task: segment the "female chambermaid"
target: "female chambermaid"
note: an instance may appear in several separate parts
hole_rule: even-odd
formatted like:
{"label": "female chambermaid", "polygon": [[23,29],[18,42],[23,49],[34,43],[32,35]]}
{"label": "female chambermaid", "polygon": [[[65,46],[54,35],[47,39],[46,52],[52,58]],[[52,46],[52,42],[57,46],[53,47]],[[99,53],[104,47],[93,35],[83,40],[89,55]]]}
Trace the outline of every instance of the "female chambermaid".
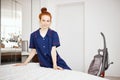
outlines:
{"label": "female chambermaid", "polygon": [[36,53],[37,53],[40,65],[40,66],[44,67],[51,68],[58,70],[66,69],[71,70],[71,69],[66,63],[59,55],[56,50],[56,48],[60,46],[59,37],[56,31],[53,30],[49,28],[51,23],[52,18],[51,13],[46,10],[48,9],[44,7],[41,9],[41,13],[39,15],[40,25],[41,27],[37,30],[32,33],[31,32],[30,40],[30,44],[29,48],[31,48],[31,50],[30,54],[27,59],[26,59],[24,63],[20,63],[16,64],[17,66],[21,65],[25,65],[33,58]]}

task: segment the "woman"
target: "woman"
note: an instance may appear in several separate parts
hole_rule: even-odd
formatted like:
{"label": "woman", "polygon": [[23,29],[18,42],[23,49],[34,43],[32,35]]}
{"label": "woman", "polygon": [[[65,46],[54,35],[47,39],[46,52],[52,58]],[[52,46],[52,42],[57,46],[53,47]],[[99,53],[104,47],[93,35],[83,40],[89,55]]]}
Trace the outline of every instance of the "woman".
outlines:
{"label": "woman", "polygon": [[53,30],[52,31],[49,27],[51,23],[52,18],[51,14],[47,11],[47,8],[42,8],[41,10],[41,14],[39,15],[40,23],[41,28],[40,28],[31,34],[30,41],[30,45],[29,47],[31,48],[31,52],[29,56],[24,63],[15,64],[18,66],[21,65],[25,65],[33,58],[36,53],[37,53],[40,65],[40,66],[45,67],[52,68],[58,70],[68,69],[71,70],[71,69],[65,62],[58,54],[56,50],[56,48],[60,46],[59,38],[57,32]]}

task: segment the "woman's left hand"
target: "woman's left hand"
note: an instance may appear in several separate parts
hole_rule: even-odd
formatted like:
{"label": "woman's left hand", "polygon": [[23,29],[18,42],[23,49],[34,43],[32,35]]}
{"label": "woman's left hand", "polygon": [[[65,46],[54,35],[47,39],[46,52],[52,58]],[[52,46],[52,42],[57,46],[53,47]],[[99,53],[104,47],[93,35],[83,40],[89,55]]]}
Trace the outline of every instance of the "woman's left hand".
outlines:
{"label": "woman's left hand", "polygon": [[59,66],[55,65],[57,66],[53,66],[53,69],[58,70],[63,70],[63,68]]}

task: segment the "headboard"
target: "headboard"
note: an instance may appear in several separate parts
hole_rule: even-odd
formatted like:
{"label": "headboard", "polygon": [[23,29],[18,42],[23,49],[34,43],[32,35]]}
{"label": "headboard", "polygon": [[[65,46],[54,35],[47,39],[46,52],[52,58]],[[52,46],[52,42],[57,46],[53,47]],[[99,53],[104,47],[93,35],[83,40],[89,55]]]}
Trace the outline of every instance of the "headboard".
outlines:
{"label": "headboard", "polygon": [[32,62],[39,62],[37,54],[36,53],[32,60]]}

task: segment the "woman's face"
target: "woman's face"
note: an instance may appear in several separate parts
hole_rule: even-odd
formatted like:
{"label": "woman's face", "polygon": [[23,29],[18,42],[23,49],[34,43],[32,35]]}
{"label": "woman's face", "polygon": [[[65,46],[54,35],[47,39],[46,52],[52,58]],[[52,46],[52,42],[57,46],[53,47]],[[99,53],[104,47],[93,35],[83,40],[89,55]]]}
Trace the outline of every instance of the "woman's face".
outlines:
{"label": "woman's face", "polygon": [[45,28],[43,29],[49,28],[49,27],[51,23],[51,21],[50,16],[46,15],[43,15],[41,18],[40,22],[41,24],[41,28]]}

